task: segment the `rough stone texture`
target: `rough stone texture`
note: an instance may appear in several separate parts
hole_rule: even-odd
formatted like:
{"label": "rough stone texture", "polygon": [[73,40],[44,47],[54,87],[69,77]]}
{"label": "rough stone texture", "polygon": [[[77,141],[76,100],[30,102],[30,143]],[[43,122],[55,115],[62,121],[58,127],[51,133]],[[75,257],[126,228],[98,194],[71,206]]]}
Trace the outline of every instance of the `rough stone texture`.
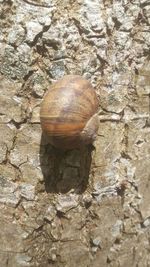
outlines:
{"label": "rough stone texture", "polygon": [[[0,177],[0,265],[10,267],[53,267],[108,267],[146,267],[150,266],[150,89],[150,63],[149,59],[150,31],[150,2],[143,0],[124,1],[98,0],[66,0],[62,1],[54,0],[0,0],[0,18],[1,22],[0,45]],[[99,97],[100,106],[99,111],[100,123],[98,137],[93,147],[88,147],[81,151],[77,150],[65,152],[61,152],[51,147],[46,138],[41,132],[39,120],[39,110],[42,97],[51,83],[64,75],[69,73],[82,75],[91,81]]]}

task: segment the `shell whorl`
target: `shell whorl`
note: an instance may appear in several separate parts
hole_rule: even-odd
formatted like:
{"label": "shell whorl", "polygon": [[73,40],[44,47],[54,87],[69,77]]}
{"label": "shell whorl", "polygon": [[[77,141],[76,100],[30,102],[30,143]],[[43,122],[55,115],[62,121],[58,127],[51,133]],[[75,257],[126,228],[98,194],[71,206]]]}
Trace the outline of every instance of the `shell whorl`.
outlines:
{"label": "shell whorl", "polygon": [[98,106],[98,102],[96,94],[93,88],[89,82],[81,77],[76,75],[68,75],[63,78],[52,85],[44,97],[41,107],[40,116],[42,129],[46,132],[48,136],[54,137],[56,137],[56,139],[61,138],[65,140],[68,136],[74,140],[74,137],[79,136],[81,132],[90,118],[97,112]]}

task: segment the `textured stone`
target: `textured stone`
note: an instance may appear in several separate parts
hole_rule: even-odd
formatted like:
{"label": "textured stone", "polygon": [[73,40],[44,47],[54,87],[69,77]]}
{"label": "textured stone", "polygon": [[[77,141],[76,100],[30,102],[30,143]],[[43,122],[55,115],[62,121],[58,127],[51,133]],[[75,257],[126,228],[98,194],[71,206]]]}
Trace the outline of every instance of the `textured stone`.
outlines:
{"label": "textured stone", "polygon": [[0,178],[0,203],[5,203],[3,204],[9,205],[13,207],[15,207],[18,203],[20,199],[20,195],[19,197],[16,191],[17,189],[17,185],[14,183],[8,180],[6,180],[2,175]]}
{"label": "textured stone", "polygon": [[14,28],[12,28],[8,36],[8,43],[13,44],[11,45],[19,46],[23,41],[25,37],[25,30],[19,25],[15,25]]}
{"label": "textured stone", "polygon": [[57,210],[65,213],[66,212],[73,208],[77,207],[78,203],[78,197],[75,195],[66,196],[68,195],[64,196],[59,196],[58,199],[58,203],[56,204],[56,208]]}
{"label": "textured stone", "polygon": [[[0,132],[0,139],[1,151],[0,160],[1,162],[6,161],[7,161],[7,155],[8,151],[10,151],[12,149],[14,140],[15,132],[15,130],[10,128],[7,124],[2,124],[4,123],[0,124],[1,131]],[[2,130],[3,129],[5,133],[5,136]]]}
{"label": "textured stone", "polygon": [[[144,0],[125,1],[95,0],[60,1],[50,0],[25,0],[5,1],[1,0],[0,67],[0,197],[1,214],[0,219],[0,261],[2,266],[18,267],[22,266],[87,267],[92,266],[96,267],[133,266],[145,267],[150,265],[149,245],[150,235],[149,227],[150,207],[149,181],[150,137],[150,112],[149,105],[150,101],[149,26],[149,4]],[[41,131],[39,116],[40,106],[43,96],[53,82],[67,74],[80,74],[91,82],[99,98],[99,126],[98,136],[93,145],[84,149],[69,151],[60,151],[50,146],[48,138]]]}
{"label": "textured stone", "polygon": [[[0,116],[2,120],[2,122],[6,122],[5,123],[10,121],[13,120],[16,122],[20,122],[22,118],[21,117],[21,111],[22,99],[17,97],[16,95],[21,86],[21,84],[13,82],[14,81],[8,81],[8,80],[1,77],[0,82],[0,91],[1,99],[0,112]],[[9,109],[8,107],[9,105]]]}
{"label": "textured stone", "polygon": [[48,220],[48,221],[52,221],[55,217],[57,212],[55,208],[53,206],[49,206],[45,213],[44,218]]}
{"label": "textured stone", "polygon": [[32,112],[31,123],[39,123],[40,121],[40,115],[39,117],[40,111],[40,107],[37,107],[33,108]]}
{"label": "textured stone", "polygon": [[34,200],[35,196],[35,190],[34,186],[33,186],[29,184],[21,184],[23,185],[19,186],[18,190],[20,191],[21,196],[27,200]]}
{"label": "textured stone", "polygon": [[30,21],[26,23],[27,34],[26,38],[27,42],[33,42],[36,36],[40,33],[41,33],[43,28],[42,25],[41,25],[36,21]]}

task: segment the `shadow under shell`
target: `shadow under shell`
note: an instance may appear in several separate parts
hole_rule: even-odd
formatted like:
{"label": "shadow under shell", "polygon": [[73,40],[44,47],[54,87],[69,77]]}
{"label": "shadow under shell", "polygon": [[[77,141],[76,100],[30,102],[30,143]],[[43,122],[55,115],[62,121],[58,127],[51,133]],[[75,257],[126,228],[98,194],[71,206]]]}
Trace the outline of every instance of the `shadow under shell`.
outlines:
{"label": "shadow under shell", "polygon": [[91,164],[91,153],[93,149],[92,145],[85,146],[78,149],[71,150],[65,151],[58,149],[52,146],[49,142],[48,138],[45,133],[42,133],[41,139],[40,150],[40,164],[44,179],[44,187],[46,187],[42,189],[49,193],[66,193],[73,189],[76,193],[80,194],[84,192],[87,188],[90,170]]}

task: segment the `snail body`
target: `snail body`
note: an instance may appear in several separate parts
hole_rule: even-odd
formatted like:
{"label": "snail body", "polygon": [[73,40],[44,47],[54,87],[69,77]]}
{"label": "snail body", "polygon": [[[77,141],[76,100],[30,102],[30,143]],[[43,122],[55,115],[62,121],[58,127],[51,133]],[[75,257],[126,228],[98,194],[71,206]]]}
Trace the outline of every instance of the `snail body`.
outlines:
{"label": "snail body", "polygon": [[86,80],[79,76],[75,75],[68,75],[53,84],[44,97],[41,105],[40,116],[42,130],[49,136],[50,143],[56,147],[64,149],[70,149],[79,147],[83,144],[87,144],[91,143],[95,140],[98,128],[98,117],[97,113],[98,107],[98,100],[95,92],[91,84]]}

